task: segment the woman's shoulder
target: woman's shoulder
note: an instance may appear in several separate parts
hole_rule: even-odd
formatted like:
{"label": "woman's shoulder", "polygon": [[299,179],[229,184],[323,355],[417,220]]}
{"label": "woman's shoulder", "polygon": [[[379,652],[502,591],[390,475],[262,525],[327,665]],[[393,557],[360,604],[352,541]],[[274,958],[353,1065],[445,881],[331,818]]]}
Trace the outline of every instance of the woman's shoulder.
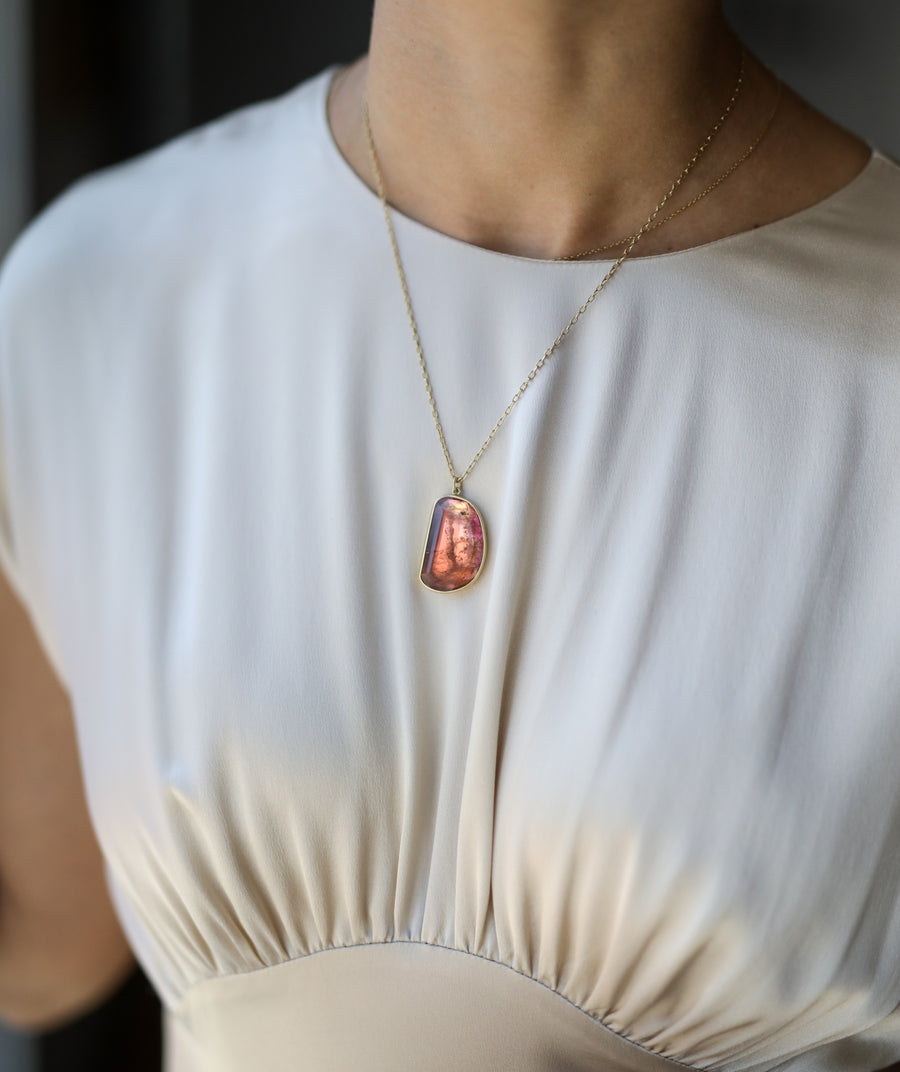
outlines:
{"label": "woman's shoulder", "polygon": [[788,218],[772,229],[776,238],[834,262],[844,259],[845,271],[857,271],[861,262],[869,261],[870,270],[877,264],[884,275],[900,283],[900,165],[879,149],[870,149],[868,160],[862,169],[840,188],[820,201]]}
{"label": "woman's shoulder", "polygon": [[865,168],[843,191],[846,202],[847,215],[866,224],[865,231],[881,237],[887,242],[900,243],[900,162],[875,147]]}
{"label": "woman's shoulder", "polygon": [[82,289],[98,271],[107,282],[110,268],[123,272],[148,270],[174,256],[181,260],[244,238],[262,223],[284,211],[289,202],[303,203],[305,181],[313,182],[321,132],[317,127],[317,105],[325,93],[328,70],[274,99],[249,105],[187,132],[132,159],[85,176],[60,195],[25,229],[6,258],[0,278],[0,306],[14,294],[59,286]]}
{"label": "woman's shoulder", "polygon": [[815,252],[832,257],[878,256],[880,252],[896,261],[900,248],[900,167],[885,154],[828,117],[792,91],[786,89],[779,121],[772,131],[772,139],[760,173],[754,176],[757,199],[769,197],[792,208],[785,218],[799,226],[786,228],[784,236],[811,243]]}

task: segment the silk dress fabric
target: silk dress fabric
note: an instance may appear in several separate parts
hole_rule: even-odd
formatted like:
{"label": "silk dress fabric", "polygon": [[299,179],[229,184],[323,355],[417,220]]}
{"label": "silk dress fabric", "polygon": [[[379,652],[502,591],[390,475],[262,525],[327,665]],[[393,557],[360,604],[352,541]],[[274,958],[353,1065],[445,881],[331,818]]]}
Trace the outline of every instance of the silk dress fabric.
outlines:
{"label": "silk dress fabric", "polygon": [[[878,153],[848,187],[796,216],[691,250],[627,262],[531,387],[464,486],[486,519],[487,558],[480,578],[462,593],[433,594],[416,579],[433,500],[450,492],[377,199],[339,155],[324,116],[330,69],[280,99],[244,110],[74,187],[31,227],[9,258],[0,285],[0,419],[3,563],[72,699],[90,805],[122,924],[167,1007],[168,1072],[397,1072],[663,1072],[664,1068],[868,1072],[900,1058],[900,168]],[[473,247],[394,214],[440,412],[458,468],[466,465],[526,372],[595,285],[603,265],[535,261]]]}

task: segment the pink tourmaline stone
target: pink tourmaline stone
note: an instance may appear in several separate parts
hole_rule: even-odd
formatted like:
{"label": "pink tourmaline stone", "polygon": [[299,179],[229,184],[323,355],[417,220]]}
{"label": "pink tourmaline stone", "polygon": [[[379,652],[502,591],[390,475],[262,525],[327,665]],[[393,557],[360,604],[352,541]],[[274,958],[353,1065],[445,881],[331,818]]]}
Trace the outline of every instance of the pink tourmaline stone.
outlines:
{"label": "pink tourmaline stone", "polygon": [[448,496],[438,500],[435,504],[426,543],[420,578],[428,588],[437,591],[455,591],[471,583],[479,573],[483,562],[485,545],[483,524],[476,508],[468,501],[456,496]]}

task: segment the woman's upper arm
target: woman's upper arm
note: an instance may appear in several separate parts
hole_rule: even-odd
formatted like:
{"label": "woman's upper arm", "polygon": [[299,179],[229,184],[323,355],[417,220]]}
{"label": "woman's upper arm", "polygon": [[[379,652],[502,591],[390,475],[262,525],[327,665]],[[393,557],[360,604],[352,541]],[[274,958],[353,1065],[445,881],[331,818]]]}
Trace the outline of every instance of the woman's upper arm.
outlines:
{"label": "woman's upper arm", "polygon": [[101,856],[87,813],[69,699],[51,669],[26,613],[0,569],[0,1017],[23,1029],[41,1029],[61,1022],[89,1008],[111,991],[132,967],[133,959],[109,901]]}

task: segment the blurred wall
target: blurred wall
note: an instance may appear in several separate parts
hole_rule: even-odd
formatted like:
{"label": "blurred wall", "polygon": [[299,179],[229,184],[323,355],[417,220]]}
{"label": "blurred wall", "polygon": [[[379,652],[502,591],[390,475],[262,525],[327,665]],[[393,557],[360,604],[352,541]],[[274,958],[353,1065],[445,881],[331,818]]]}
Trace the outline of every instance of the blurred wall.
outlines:
{"label": "blurred wall", "polygon": [[8,1031],[0,1027],[0,1069],[4,1072],[40,1072],[38,1062],[38,1048],[34,1041],[29,1037]]}
{"label": "blurred wall", "polygon": [[31,70],[30,64],[31,46],[27,0],[0,0],[0,254],[10,242],[28,215],[32,200],[30,160]]}
{"label": "blurred wall", "polygon": [[872,144],[900,161],[900,0],[866,0],[865,4],[846,0],[725,0],[724,6],[732,24],[753,51],[797,91],[834,119],[866,138]]}

